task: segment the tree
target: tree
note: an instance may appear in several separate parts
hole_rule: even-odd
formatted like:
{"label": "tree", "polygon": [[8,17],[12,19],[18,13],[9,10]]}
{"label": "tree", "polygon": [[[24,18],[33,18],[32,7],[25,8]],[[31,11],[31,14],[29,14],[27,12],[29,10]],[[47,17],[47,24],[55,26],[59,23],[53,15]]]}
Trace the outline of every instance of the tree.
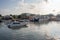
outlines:
{"label": "tree", "polygon": [[29,13],[22,13],[21,16],[22,19],[27,19],[28,18],[27,15]]}
{"label": "tree", "polygon": [[55,16],[52,14],[48,14],[48,16]]}
{"label": "tree", "polygon": [[16,19],[16,15],[11,16],[14,18],[12,19]]}
{"label": "tree", "polygon": [[13,16],[11,13],[10,16]]}
{"label": "tree", "polygon": [[0,16],[1,17],[2,17],[1,13]]}
{"label": "tree", "polygon": [[17,15],[19,16],[16,18],[20,19],[21,17],[21,15]]}
{"label": "tree", "polygon": [[58,13],[56,17],[60,17],[60,13],[59,15]]}
{"label": "tree", "polygon": [[2,15],[0,13],[0,19],[2,19]]}

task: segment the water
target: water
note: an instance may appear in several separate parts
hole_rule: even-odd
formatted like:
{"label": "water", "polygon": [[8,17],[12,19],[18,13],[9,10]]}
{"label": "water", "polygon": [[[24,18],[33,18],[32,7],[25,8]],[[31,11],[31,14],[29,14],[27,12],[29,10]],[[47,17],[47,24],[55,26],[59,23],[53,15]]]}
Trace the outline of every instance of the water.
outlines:
{"label": "water", "polygon": [[60,22],[46,22],[41,24],[37,23],[28,23],[27,26],[29,27],[22,27],[12,28],[8,28],[6,24],[2,23],[0,25],[0,40],[46,40],[46,38],[55,38],[57,40],[59,39],[60,40]]}

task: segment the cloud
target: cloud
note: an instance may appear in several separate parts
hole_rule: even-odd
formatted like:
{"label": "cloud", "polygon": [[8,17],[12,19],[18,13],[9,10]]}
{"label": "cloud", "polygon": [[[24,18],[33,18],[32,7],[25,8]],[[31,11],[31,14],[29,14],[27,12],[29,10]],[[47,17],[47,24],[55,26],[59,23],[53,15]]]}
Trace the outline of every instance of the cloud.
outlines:
{"label": "cloud", "polygon": [[[46,0],[41,0],[39,4],[38,2],[39,0],[36,2],[38,3],[32,2],[34,3],[28,3],[28,0],[26,3],[24,0],[22,1],[18,1],[17,5],[12,8],[10,8],[0,9],[0,13],[4,15],[9,14],[17,14],[26,13],[24,12],[28,13],[41,14],[46,14],[51,13],[55,14],[53,13],[57,14],[57,12],[60,12],[59,9],[60,11],[60,6],[56,4],[59,4],[60,2],[59,0],[55,0],[51,1],[53,0],[48,0],[47,4],[45,1]],[[55,10],[55,12],[52,11]],[[58,1],[59,1],[59,2],[58,3]]]}
{"label": "cloud", "polygon": [[[39,6],[38,5],[39,5],[39,3],[26,3],[25,2],[23,3],[23,1],[20,1],[18,2],[17,6],[15,6],[14,8],[6,8],[6,9],[2,9],[0,11],[0,13],[6,15],[6,14],[21,14],[21,13],[25,13],[26,12],[26,13],[36,13],[39,12],[40,10],[37,10]],[[38,7],[37,6],[38,6]]]}
{"label": "cloud", "polygon": [[43,0],[29,0],[31,1],[28,0],[23,1],[26,3],[39,3]]}

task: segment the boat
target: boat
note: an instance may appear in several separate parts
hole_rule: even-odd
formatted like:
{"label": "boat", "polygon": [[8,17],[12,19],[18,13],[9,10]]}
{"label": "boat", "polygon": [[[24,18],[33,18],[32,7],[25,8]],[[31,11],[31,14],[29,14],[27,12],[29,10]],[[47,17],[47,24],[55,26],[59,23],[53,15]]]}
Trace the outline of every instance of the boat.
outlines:
{"label": "boat", "polygon": [[15,22],[10,22],[12,23],[8,24],[8,27],[17,27],[26,26],[26,23],[17,21],[13,21]]}

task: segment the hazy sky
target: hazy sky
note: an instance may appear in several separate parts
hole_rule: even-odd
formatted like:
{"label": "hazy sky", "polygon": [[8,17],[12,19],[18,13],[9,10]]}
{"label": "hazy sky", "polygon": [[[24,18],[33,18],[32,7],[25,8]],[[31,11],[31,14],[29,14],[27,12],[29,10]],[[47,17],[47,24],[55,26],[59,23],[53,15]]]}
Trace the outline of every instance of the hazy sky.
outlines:
{"label": "hazy sky", "polygon": [[46,14],[51,13],[55,14],[60,13],[60,0],[0,0],[0,14],[4,15],[9,14],[20,14],[25,12],[28,13],[41,14]]}

